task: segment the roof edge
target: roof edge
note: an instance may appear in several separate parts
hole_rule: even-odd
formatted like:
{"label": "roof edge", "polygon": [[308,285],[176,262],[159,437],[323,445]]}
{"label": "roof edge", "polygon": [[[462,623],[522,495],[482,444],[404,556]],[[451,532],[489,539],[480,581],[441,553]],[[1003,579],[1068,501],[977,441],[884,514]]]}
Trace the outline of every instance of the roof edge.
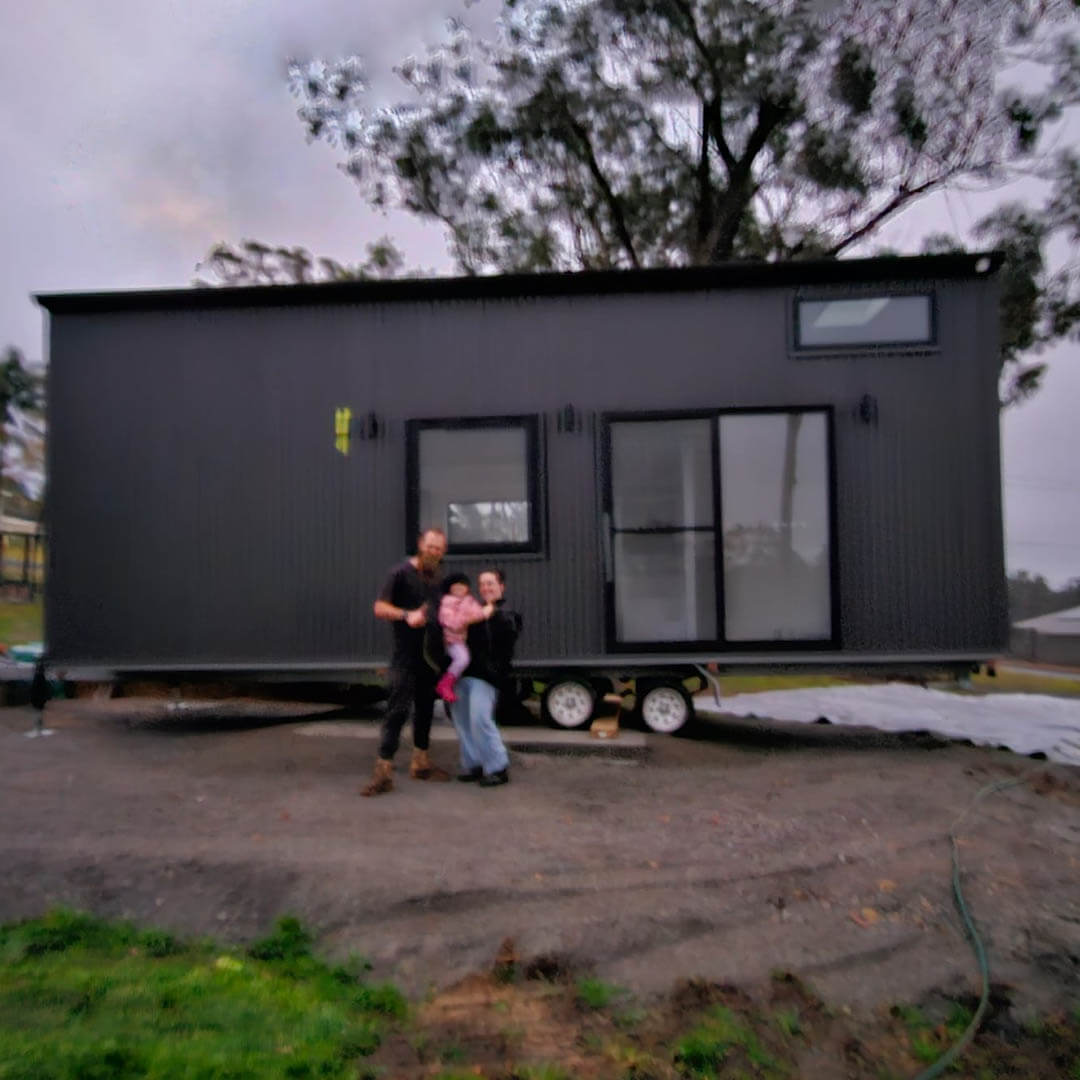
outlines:
{"label": "roof edge", "polygon": [[454,277],[411,278],[303,284],[47,293],[33,293],[35,302],[52,314],[171,309],[319,305],[338,303],[492,299],[603,294],[703,291],[767,286],[818,285],[985,277],[997,272],[1003,261],[1003,253],[990,251],[975,253],[765,262],[732,262],[711,266]]}

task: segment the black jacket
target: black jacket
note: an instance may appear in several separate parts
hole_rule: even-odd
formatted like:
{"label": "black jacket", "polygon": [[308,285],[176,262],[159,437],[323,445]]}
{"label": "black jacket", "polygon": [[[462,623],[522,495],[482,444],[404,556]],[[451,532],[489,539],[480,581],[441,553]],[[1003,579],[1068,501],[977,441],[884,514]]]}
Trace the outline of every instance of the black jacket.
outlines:
{"label": "black jacket", "polygon": [[510,677],[514,649],[522,628],[523,621],[520,614],[505,607],[503,601],[499,601],[491,618],[470,626],[467,635],[467,644],[470,651],[471,661],[463,675],[481,679],[501,689]]}

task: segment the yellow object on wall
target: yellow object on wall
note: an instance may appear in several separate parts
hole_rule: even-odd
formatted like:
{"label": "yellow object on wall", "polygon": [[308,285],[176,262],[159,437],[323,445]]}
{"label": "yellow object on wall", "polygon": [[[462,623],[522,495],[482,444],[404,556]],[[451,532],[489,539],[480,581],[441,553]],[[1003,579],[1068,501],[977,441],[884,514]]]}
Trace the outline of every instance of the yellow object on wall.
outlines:
{"label": "yellow object on wall", "polygon": [[335,449],[343,455],[347,456],[349,452],[349,439],[352,415],[351,408],[347,407],[342,407],[335,410],[334,430],[335,436]]}

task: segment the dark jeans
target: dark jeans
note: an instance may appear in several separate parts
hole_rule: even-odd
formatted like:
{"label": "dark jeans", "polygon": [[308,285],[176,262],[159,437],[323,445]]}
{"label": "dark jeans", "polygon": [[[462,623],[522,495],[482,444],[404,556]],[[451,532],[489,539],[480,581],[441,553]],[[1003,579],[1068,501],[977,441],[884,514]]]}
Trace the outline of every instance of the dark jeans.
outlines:
{"label": "dark jeans", "polygon": [[428,750],[434,702],[436,674],[422,661],[419,667],[391,667],[389,675],[389,695],[379,751],[379,758],[391,760],[399,747],[401,732],[411,713],[412,717],[414,747],[421,750]]}

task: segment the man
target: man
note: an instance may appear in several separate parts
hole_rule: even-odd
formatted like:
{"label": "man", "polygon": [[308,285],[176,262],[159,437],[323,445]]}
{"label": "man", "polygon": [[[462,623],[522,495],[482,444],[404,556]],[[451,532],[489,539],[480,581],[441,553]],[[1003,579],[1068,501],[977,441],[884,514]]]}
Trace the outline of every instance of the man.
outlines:
{"label": "man", "polygon": [[425,627],[438,602],[440,581],[439,570],[447,549],[446,535],[441,529],[432,528],[424,531],[417,540],[417,552],[392,569],[374,603],[375,617],[393,624],[393,650],[389,678],[389,697],[373,779],[361,793],[370,797],[393,789],[393,758],[399,746],[401,731],[411,711],[414,748],[410,765],[410,777],[422,780],[449,780],[449,774],[430,763],[428,750],[437,673],[426,661],[424,653]]}

